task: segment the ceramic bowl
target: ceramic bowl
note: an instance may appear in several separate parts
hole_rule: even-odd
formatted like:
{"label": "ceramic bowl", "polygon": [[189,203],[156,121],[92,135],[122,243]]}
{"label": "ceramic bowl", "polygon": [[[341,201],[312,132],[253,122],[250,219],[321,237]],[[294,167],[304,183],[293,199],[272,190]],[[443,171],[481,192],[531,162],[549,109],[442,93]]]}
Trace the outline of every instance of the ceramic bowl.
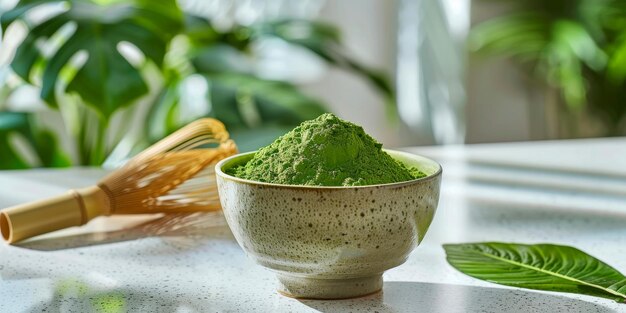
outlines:
{"label": "ceramic bowl", "polygon": [[261,265],[275,271],[280,282],[279,293],[299,298],[328,299],[350,298],[377,292],[382,288],[382,275],[384,271],[404,263],[410,253],[420,242],[426,233],[434,215],[438,202],[442,169],[438,163],[423,157],[403,152],[386,150],[394,158],[410,166],[416,166],[428,175],[423,178],[397,183],[351,187],[323,187],[273,184],[241,179],[224,173],[227,169],[245,163],[253,157],[254,152],[239,154],[220,161],[216,166],[217,183],[221,204],[228,224],[239,244],[251,258]]}

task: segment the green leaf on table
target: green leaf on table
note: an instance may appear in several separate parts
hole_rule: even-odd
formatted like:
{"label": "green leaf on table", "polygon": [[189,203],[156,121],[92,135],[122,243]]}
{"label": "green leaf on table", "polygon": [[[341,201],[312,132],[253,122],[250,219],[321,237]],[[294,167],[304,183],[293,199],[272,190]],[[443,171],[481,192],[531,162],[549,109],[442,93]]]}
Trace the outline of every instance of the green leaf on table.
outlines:
{"label": "green leaf on table", "polygon": [[[17,20],[29,21],[28,12],[42,4],[60,3],[68,5],[67,9],[38,24],[30,27],[28,34],[18,48],[11,65],[15,72],[25,80],[31,82],[34,68],[43,61],[43,70],[41,76],[41,98],[54,107],[58,106],[55,91],[62,80],[67,80],[64,92],[76,92],[87,104],[91,105],[107,118],[117,109],[128,105],[141,96],[147,93],[148,88],[138,69],[129,62],[119,51],[119,43],[129,43],[138,49],[148,59],[159,65],[162,64],[168,43],[182,25],[182,14],[174,0],[152,1],[147,0],[117,1],[104,5],[92,1],[30,0],[21,0],[14,8],[0,15],[0,23],[4,31],[13,22]],[[84,64],[71,75],[65,75],[63,70],[71,67],[72,59],[81,51],[86,52],[87,56]],[[59,45],[50,55],[44,55],[40,48],[42,42],[49,46]]]}
{"label": "green leaf on table", "polygon": [[515,287],[549,291],[574,293],[612,299],[621,302],[626,302],[626,277],[612,267],[580,250],[573,247],[550,244],[540,244],[532,245],[509,243],[488,242],[486,243],[449,244],[443,245],[447,255],[447,261],[455,268],[461,272],[472,277],[494,283]]}

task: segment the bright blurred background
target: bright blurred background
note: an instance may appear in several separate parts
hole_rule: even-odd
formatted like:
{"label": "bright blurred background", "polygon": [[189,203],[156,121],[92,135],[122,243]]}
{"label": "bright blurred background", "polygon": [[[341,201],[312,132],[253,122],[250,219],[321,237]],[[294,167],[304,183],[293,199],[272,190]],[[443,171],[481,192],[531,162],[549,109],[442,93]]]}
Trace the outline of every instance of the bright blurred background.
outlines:
{"label": "bright blurred background", "polygon": [[0,169],[94,165],[114,166],[190,121],[207,115],[223,121],[243,152],[266,145],[301,122],[328,111],[359,124],[386,146],[437,145],[613,136],[626,135],[626,0],[395,0],[294,1],[280,0],[92,0],[0,0],[1,41],[0,46]]}

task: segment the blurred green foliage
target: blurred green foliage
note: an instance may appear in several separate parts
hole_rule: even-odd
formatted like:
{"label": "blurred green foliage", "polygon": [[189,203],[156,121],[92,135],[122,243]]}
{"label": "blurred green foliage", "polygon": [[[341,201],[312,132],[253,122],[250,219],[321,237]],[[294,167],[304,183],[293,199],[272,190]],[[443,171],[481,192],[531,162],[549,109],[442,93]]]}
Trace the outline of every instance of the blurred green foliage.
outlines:
{"label": "blurred green foliage", "polygon": [[531,73],[551,86],[559,90],[567,109],[565,113],[576,124],[576,116],[587,114],[600,121],[605,127],[601,135],[626,135],[626,52],[626,0],[527,0],[523,1],[495,0],[482,0],[488,3],[508,2],[511,6],[509,12],[475,25],[470,34],[469,46],[472,51],[488,55],[501,55],[510,57],[526,67]]}
{"label": "blurred green foliage", "polygon": [[[255,57],[253,45],[263,39],[274,38],[310,51],[331,65],[344,69],[364,78],[384,97],[390,107],[394,102],[394,94],[386,76],[353,60],[342,48],[339,31],[331,25],[307,20],[285,20],[261,22],[250,25],[235,25],[227,29],[218,29],[208,20],[182,11],[174,0],[149,1],[145,0],[110,1],[66,0],[21,0],[11,9],[0,15],[0,23],[5,37],[7,28],[15,23],[24,25],[28,31],[15,53],[10,67],[24,82],[40,88],[40,97],[49,106],[61,111],[67,131],[74,141],[77,158],[73,163],[58,146],[54,134],[47,130],[29,131],[36,120],[21,112],[0,112],[0,168],[25,168],[31,166],[101,165],[124,137],[125,126],[111,136],[110,123],[115,114],[127,115],[122,120],[127,124],[133,123],[132,115],[141,113],[136,107],[141,100],[149,103],[143,121],[143,134],[133,144],[132,152],[146,147],[199,116],[190,117],[182,113],[184,90],[181,86],[192,75],[201,77],[209,87],[205,95],[209,108],[202,115],[216,118],[224,122],[242,150],[256,149],[303,121],[317,116],[325,111],[323,103],[303,93],[296,85],[289,82],[271,80],[261,77],[250,62]],[[10,137],[17,133],[24,135],[41,160],[34,164],[24,161]],[[28,14],[32,9],[59,3],[64,8],[46,20],[32,20]],[[130,60],[120,50],[120,43],[130,44],[142,55],[138,60]],[[13,122],[19,118],[25,122]]]}
{"label": "blurred green foliage", "polygon": [[[58,107],[55,89],[61,78],[61,72],[73,56],[80,51],[85,51],[88,55],[87,60],[68,80],[64,92],[79,94],[85,104],[93,106],[105,119],[110,117],[118,108],[129,105],[148,91],[139,71],[128,62],[117,49],[118,42],[127,42],[133,44],[151,61],[162,66],[168,43],[181,28],[180,20],[182,15],[174,1],[133,0],[126,3],[116,3],[106,6],[86,1],[72,1],[68,9],[29,28],[28,34],[17,50],[11,66],[16,73],[27,82],[31,83],[41,78],[41,98],[54,107]],[[0,16],[0,22],[4,33],[10,24],[19,19],[24,19],[29,11],[35,6],[43,3],[64,2],[57,0],[40,1],[24,0],[18,3],[16,7]],[[45,57],[37,45],[40,40],[48,40],[71,22],[74,26],[75,30],[65,38],[51,57]],[[43,69],[39,77],[30,77],[37,64],[41,62]]]}
{"label": "blurred green foliage", "polygon": [[27,146],[26,149],[31,149],[34,153],[37,160],[35,160],[36,164],[40,166],[51,167],[62,167],[71,165],[70,159],[66,153],[62,150],[58,144],[58,140],[54,134],[48,130],[38,129],[34,123],[31,114],[18,112],[4,112],[0,114],[0,152],[2,157],[0,157],[0,168],[17,169],[29,168],[31,166],[16,148],[11,139],[18,138],[22,138],[22,144]]}

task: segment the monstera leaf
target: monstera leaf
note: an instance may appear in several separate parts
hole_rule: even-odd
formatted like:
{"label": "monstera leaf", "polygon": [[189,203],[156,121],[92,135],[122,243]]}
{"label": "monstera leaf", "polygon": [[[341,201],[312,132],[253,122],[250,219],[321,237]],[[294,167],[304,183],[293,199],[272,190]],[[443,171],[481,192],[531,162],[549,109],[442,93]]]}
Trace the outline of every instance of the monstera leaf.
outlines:
{"label": "monstera leaf", "polygon": [[[182,13],[173,0],[148,1],[150,0],[116,1],[105,5],[85,0],[62,1],[58,0],[22,0],[13,8],[0,16],[0,22],[4,31],[13,21],[22,20],[29,24],[28,11],[43,4],[56,3],[64,3],[68,6],[66,10],[44,21],[30,27],[28,34],[17,50],[11,65],[15,72],[25,80],[32,83],[36,67],[42,62],[43,70],[40,78],[41,84],[41,96],[50,106],[57,107],[55,91],[62,77],[62,70],[67,67],[74,55],[83,50],[87,53],[86,61],[68,81],[64,91],[70,93],[76,92],[87,104],[92,106],[105,117],[110,116],[116,109],[128,105],[149,90],[139,71],[119,51],[119,44],[123,42],[133,45],[149,59],[158,65],[162,64],[169,41],[180,29],[182,22]],[[52,37],[68,29],[66,25],[74,25],[76,30],[62,39],[58,49],[49,56],[43,54],[39,48],[41,42],[50,43]]]}

